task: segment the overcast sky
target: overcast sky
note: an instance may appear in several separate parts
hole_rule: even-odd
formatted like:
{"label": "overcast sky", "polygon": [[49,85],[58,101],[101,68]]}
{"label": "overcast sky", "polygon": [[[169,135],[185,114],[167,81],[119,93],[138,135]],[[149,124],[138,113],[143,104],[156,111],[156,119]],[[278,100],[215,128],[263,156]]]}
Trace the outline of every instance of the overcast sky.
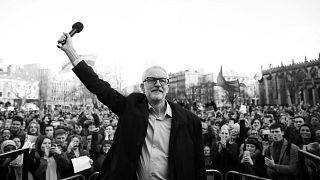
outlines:
{"label": "overcast sky", "polygon": [[203,68],[208,73],[218,74],[221,64],[224,70],[231,69],[253,76],[261,67],[268,68],[270,63],[275,67],[282,63],[287,64],[293,59],[297,62],[304,61],[305,56],[309,59],[317,59],[320,51],[320,0],[314,0],[156,0],[50,0],[0,0],[0,57],[4,62],[13,64],[40,63],[47,67],[59,69],[67,59],[66,55],[56,47],[56,42],[63,32],[69,32],[73,23],[80,21],[85,25],[82,32],[74,36],[74,45],[79,54],[98,54],[97,69],[101,68],[122,72],[125,85],[141,82],[141,74],[145,68],[156,64],[162,66],[172,73],[189,68]]}

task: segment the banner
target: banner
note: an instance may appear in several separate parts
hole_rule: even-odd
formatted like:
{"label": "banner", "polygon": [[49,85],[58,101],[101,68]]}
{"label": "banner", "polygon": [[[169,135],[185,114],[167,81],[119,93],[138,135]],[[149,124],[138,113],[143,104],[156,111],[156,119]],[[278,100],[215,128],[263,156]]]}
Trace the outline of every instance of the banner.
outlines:
{"label": "banner", "polygon": [[240,91],[239,86],[239,81],[238,79],[233,81],[226,81],[224,77],[223,78],[222,69],[222,65],[219,73],[219,74],[217,78],[217,85],[221,87],[227,91],[230,92],[238,92]]}

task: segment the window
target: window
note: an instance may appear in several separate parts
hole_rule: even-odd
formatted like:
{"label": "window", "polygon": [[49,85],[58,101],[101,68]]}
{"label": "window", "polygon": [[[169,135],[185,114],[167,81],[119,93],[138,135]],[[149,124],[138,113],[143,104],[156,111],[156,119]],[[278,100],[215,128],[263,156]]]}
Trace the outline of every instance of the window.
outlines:
{"label": "window", "polygon": [[2,97],[2,92],[0,92],[0,97]]}

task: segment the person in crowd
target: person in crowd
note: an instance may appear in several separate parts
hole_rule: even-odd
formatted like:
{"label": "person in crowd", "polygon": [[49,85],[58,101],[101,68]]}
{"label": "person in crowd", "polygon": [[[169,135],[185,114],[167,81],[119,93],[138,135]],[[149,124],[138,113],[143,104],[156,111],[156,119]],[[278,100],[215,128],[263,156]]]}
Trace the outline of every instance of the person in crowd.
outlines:
{"label": "person in crowd", "polygon": [[52,143],[51,138],[45,135],[40,135],[42,136],[39,136],[36,142],[36,149],[31,152],[30,159],[31,165],[29,168],[32,173],[35,180],[57,180],[61,179],[61,173],[68,167],[70,163],[65,153],[64,153],[56,146],[57,145]]}
{"label": "person in crowd", "polygon": [[[89,152],[84,149],[83,150],[82,138],[81,136],[73,135],[71,136],[70,136],[68,141],[66,154],[70,162],[73,158],[77,158],[81,156],[86,156],[90,157]],[[74,175],[73,166],[71,162],[69,166],[66,170],[64,174],[64,177],[68,177]],[[81,172],[80,173],[86,177],[90,175],[91,172],[93,172],[93,169],[89,169]],[[93,163],[91,160],[91,164]]]}
{"label": "person in crowd", "polygon": [[114,135],[113,126],[110,125],[106,127],[104,136],[106,141],[107,140],[113,141],[114,137]]}
{"label": "person in crowd", "polygon": [[75,123],[74,129],[71,134],[71,135],[75,135],[84,136],[83,128],[81,123],[80,122],[76,122],[78,123]]}
{"label": "person in crowd", "polygon": [[12,119],[8,119],[5,121],[4,128],[5,129],[11,129]]}
{"label": "person in crowd", "polygon": [[[11,165],[12,161],[13,163],[17,157],[18,156],[13,156],[15,157],[9,157],[4,159],[0,159],[0,169],[1,179],[8,180],[12,180],[21,179],[21,174],[18,173],[20,172],[15,171],[15,170],[14,166]],[[15,142],[12,140],[6,140],[2,142],[0,146],[0,154],[7,153],[9,152],[17,149]]]}
{"label": "person in crowd", "polygon": [[55,132],[54,142],[55,142],[62,152],[65,152],[67,149],[67,132],[63,129],[57,129]]}
{"label": "person in crowd", "polygon": [[5,128],[0,131],[1,132],[0,135],[1,135],[0,138],[0,143],[1,143],[6,140],[9,140],[11,137],[11,133],[10,129],[7,129]]}
{"label": "person in crowd", "polygon": [[266,127],[270,126],[270,125],[273,120],[272,121],[273,118],[274,117],[268,114],[267,114],[263,116],[262,119],[262,124],[263,122],[262,127]]}
{"label": "person in crowd", "polygon": [[301,143],[301,141],[299,133],[299,129],[301,125],[305,123],[304,117],[300,116],[296,116],[293,121],[293,126],[287,127],[284,133],[284,138],[296,145],[299,146]]}
{"label": "person in crowd", "polygon": [[27,129],[27,134],[30,135],[37,136],[41,135],[40,126],[38,122],[34,120],[33,120],[28,124]]}
{"label": "person in crowd", "polygon": [[314,130],[315,134],[314,132],[315,136],[315,141],[319,143],[320,143],[320,128],[318,128]]}
{"label": "person in crowd", "polygon": [[39,124],[40,126],[41,134],[45,134],[45,130],[46,126],[51,125],[52,119],[51,121],[51,116],[49,115],[45,115],[42,119]]}
{"label": "person in crowd", "polygon": [[220,141],[216,144],[213,145],[212,150],[212,157],[214,164],[215,167],[223,174],[224,174],[228,171],[232,170],[236,170],[238,159],[238,154],[239,152],[237,143],[229,143],[230,134],[228,129],[226,129],[222,128],[219,135],[220,137]]}
{"label": "person in crowd", "polygon": [[45,132],[44,135],[45,135],[50,138],[51,138],[52,141],[54,137],[54,130],[55,130],[53,125],[49,124],[45,126],[44,131]]}
{"label": "person in crowd", "polygon": [[102,122],[100,126],[99,133],[103,135],[105,135],[106,128],[111,124],[111,121],[109,117],[108,116],[104,116],[106,117],[103,117]]}
{"label": "person in crowd", "polygon": [[319,116],[315,115],[311,116],[310,120],[310,124],[313,129],[317,129],[320,128],[320,120]]}
{"label": "person in crowd", "polygon": [[265,163],[267,167],[267,173],[269,177],[273,179],[286,180],[293,180],[298,178],[300,167],[299,165],[298,152],[299,147],[289,142],[283,137],[284,133],[284,127],[278,123],[270,125],[270,131],[272,138],[273,136],[273,141],[270,146],[265,152]]}
{"label": "person in crowd", "polygon": [[[88,90],[97,95],[98,99],[119,117],[119,122],[113,145],[106,157],[103,166],[104,171],[100,172],[99,179],[148,179],[151,175],[155,179],[169,179],[202,180],[206,179],[202,141],[201,121],[192,112],[188,111],[180,106],[165,99],[169,89],[169,77],[165,70],[159,66],[154,66],[149,68],[143,73],[141,87],[143,93],[134,93],[128,96],[124,96],[111,87],[109,83],[100,79],[90,66],[87,65],[85,61],[81,61],[80,57],[76,52],[72,44],[72,38],[68,33],[64,33],[59,40],[59,42],[67,42],[59,45],[69,58],[74,67],[73,70]],[[157,144],[157,151],[155,148],[154,144]]]}
{"label": "person in crowd", "polygon": [[16,136],[18,137],[13,137],[13,139],[11,139],[15,142],[16,146],[16,149],[18,149],[22,148],[22,144],[20,138],[21,137]]}
{"label": "person in crowd", "polygon": [[89,151],[91,159],[92,157],[94,167],[94,171],[98,171],[98,172],[102,170],[101,167],[102,169],[103,162],[112,144],[112,141],[107,140],[103,140],[100,146],[99,141],[99,128],[96,128],[91,130],[92,135],[91,146],[90,150]]}
{"label": "person in crowd", "polygon": [[232,143],[238,143],[239,141],[239,128],[234,128],[233,126],[237,125],[235,124],[234,124],[231,129],[230,131],[230,135],[229,142]]}
{"label": "person in crowd", "polygon": [[[306,171],[309,174],[305,174],[308,176],[302,176],[306,178],[304,179],[312,180],[316,180],[320,179],[320,175],[319,171],[320,167],[320,164],[312,159],[305,158],[307,159],[305,159]],[[317,142],[312,142],[314,143],[309,143],[306,148],[306,151],[310,153],[319,157],[320,157],[320,144]]]}
{"label": "person in crowd", "polygon": [[205,165],[206,169],[212,169],[214,168],[213,165],[211,153],[210,147],[207,145],[205,145],[204,148],[204,153]]}
{"label": "person in crowd", "polygon": [[253,130],[254,129],[259,132],[260,132],[260,129],[262,125],[261,126],[261,121],[259,119],[255,119],[251,122],[251,126]]}
{"label": "person in crowd", "polygon": [[215,128],[214,130],[214,127],[210,125],[209,127],[208,125],[207,131],[203,134],[202,138],[204,147],[206,145],[210,147],[211,148],[213,144],[216,144],[218,140],[218,134],[219,134]]}
{"label": "person in crowd", "polygon": [[15,116],[14,116],[12,120],[11,133],[11,137],[19,137],[22,143],[22,145],[25,141],[26,136],[26,132],[22,130],[21,129],[23,122],[24,121],[22,117],[17,115]]}
{"label": "person in crowd", "polygon": [[[10,164],[14,170],[15,172],[16,178],[17,180],[21,180],[22,178],[22,172],[23,158],[23,154],[20,154],[16,159],[10,162]],[[15,142],[16,146],[16,150],[17,149],[23,148],[22,147],[21,141],[19,137],[13,137],[13,139],[11,139]]]}
{"label": "person in crowd", "polygon": [[240,160],[239,168],[239,172],[267,178],[266,167],[264,159],[264,157],[261,152],[261,145],[257,139],[255,138],[248,138],[245,143],[244,148],[244,153],[240,156],[239,160]]}
{"label": "person in crowd", "polygon": [[311,126],[307,124],[304,124],[299,127],[299,133],[301,141],[300,140],[299,148],[305,150],[306,150],[306,146],[310,143],[315,142],[316,140],[314,132]]}

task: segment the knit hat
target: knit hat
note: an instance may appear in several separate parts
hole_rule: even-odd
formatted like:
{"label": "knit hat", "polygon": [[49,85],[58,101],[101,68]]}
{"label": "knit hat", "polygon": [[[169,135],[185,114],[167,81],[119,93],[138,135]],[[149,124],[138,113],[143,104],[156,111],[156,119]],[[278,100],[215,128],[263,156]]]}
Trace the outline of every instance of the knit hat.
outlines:
{"label": "knit hat", "polygon": [[4,140],[6,141],[2,142],[1,147],[0,151],[1,149],[1,153],[4,153],[4,148],[10,145],[15,147],[16,149],[17,147],[14,141],[12,140]]}
{"label": "knit hat", "polygon": [[251,144],[255,145],[256,148],[259,148],[260,147],[259,142],[256,138],[252,137],[248,137],[248,139],[244,142],[247,144]]}

